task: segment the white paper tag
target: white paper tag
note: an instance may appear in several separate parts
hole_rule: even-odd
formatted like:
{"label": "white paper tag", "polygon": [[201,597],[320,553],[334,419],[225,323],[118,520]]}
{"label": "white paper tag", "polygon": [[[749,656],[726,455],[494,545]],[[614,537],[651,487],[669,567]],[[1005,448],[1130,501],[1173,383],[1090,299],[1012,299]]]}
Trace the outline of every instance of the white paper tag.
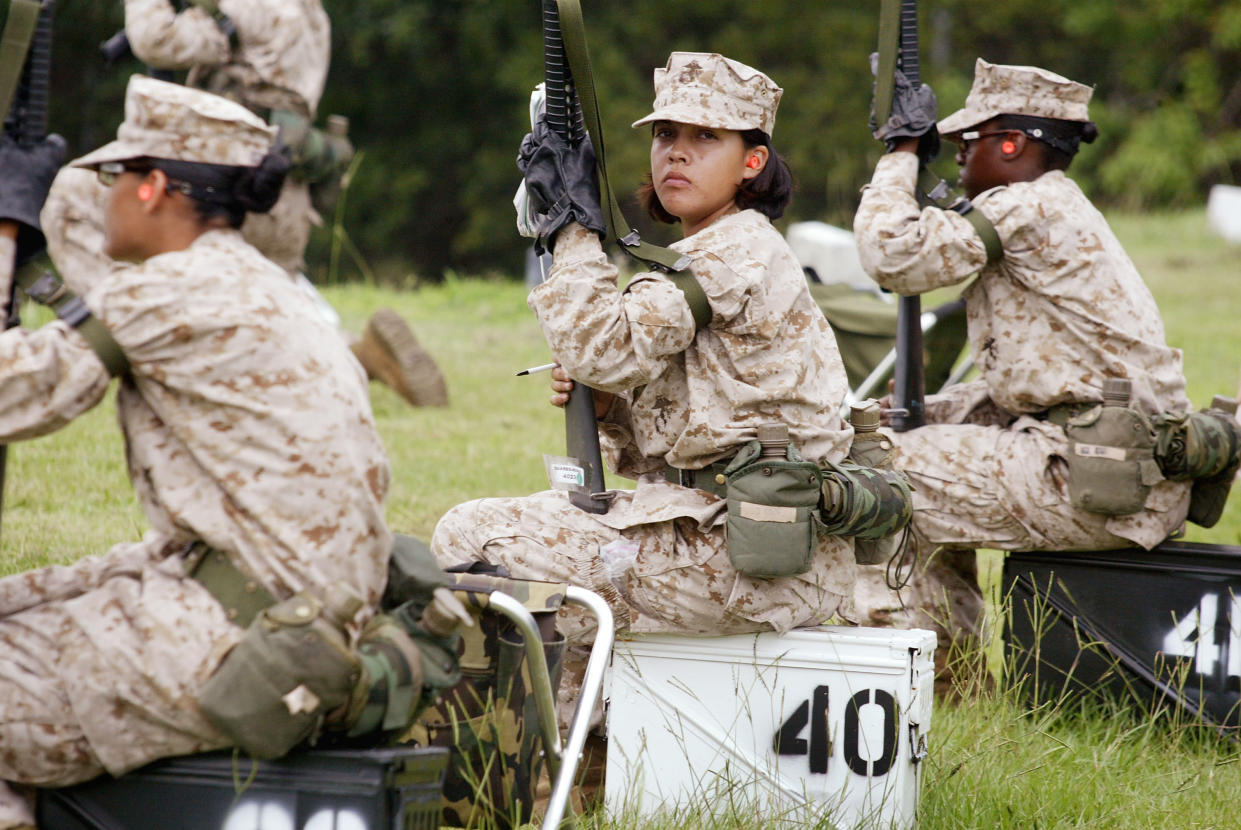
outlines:
{"label": "white paper tag", "polygon": [[1079,443],[1075,445],[1075,453],[1079,456],[1097,458],[1105,458],[1110,460],[1125,461],[1127,457],[1127,453],[1124,448],[1112,447],[1104,445],[1085,444]]}
{"label": "white paper tag", "polygon": [[585,492],[585,470],[575,458],[546,455],[543,456],[550,486],[554,489],[581,492]]}
{"label": "white paper tag", "polygon": [[305,685],[299,685],[282,698],[291,715],[302,713],[312,713],[318,709],[321,702],[318,696]]}

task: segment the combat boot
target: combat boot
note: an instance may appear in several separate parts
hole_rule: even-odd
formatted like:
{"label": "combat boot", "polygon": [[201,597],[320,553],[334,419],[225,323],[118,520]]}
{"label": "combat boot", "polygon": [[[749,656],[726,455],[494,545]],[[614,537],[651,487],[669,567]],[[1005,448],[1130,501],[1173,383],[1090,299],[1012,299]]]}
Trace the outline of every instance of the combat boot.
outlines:
{"label": "combat boot", "polygon": [[355,355],[366,371],[369,378],[388,385],[412,406],[445,406],[449,402],[445,380],[434,360],[420,345],[405,321],[394,310],[385,308],[374,313],[369,320],[361,338],[352,347]]}

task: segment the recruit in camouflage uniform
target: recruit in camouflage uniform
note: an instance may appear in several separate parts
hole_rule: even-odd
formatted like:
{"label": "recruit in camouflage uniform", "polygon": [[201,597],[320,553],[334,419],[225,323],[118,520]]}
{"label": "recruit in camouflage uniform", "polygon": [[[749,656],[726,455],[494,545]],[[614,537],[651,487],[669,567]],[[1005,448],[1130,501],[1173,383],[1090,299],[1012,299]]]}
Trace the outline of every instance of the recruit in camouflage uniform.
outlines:
{"label": "recruit in camouflage uniform", "polygon": [[[230,98],[272,121],[282,112],[312,123],[324,90],[330,62],[330,22],[319,0],[220,0],[217,10],[237,28],[234,40],[229,37],[206,8],[215,4],[197,3],[177,12],[170,0],[125,0],[125,32],[135,55],[153,68],[174,71],[189,70],[186,83]],[[102,254],[102,207],[107,194],[89,172],[68,168],[59,173],[47,200],[43,222],[50,253],[59,270],[77,279],[91,272],[117,266]],[[446,405],[447,391],[441,372],[400,317],[388,308],[375,313],[359,342],[347,335],[371,377],[387,383],[413,405]],[[304,257],[312,227],[322,222],[312,203],[311,186],[295,171],[288,176],[277,204],[266,214],[249,214],[242,229],[246,240],[300,281],[330,320],[340,323],[336,314],[303,277]]]}
{"label": "recruit in camouflage uniform", "polygon": [[[391,537],[382,518],[390,471],[370,411],[365,377],[345,345],[285,274],[229,228],[204,232],[187,248],[100,275],[81,298],[117,341],[131,365],[116,399],[133,484],[152,529],[141,542],[118,544],[105,555],[0,579],[0,780],[25,784],[62,786],[106,773],[118,775],[162,756],[199,752],[227,745],[193,701],[222,658],[244,634],[203,585],[184,574],[187,545],[200,540],[220,552],[279,599],[342,582],[373,607],[383,592]],[[185,87],[136,76],[126,92],[126,119],[115,142],[76,161],[79,166],[151,156],[217,164],[248,165],[268,151],[275,131],[236,103]],[[77,330],[58,320],[33,331],[14,329],[3,334],[7,358],[0,374],[0,437],[5,443],[50,432],[99,403],[111,380],[103,364]],[[33,823],[24,799],[0,783],[0,829]],[[68,550],[80,549],[83,540],[64,540]]]}
{"label": "recruit in camouflage uniform", "polygon": [[[714,312],[708,328],[697,330],[684,295],[663,273],[637,274],[623,291],[596,234],[572,223],[555,239],[555,263],[546,281],[531,292],[529,303],[553,352],[572,378],[616,397],[598,429],[611,469],[638,482],[634,491],[618,490],[606,515],[579,511],[559,489],[518,498],[481,499],[455,507],[439,521],[431,545],[444,566],[480,559],[507,568],[513,577],[571,583],[595,591],[609,602],[618,628],[636,632],[720,634],[787,629],[822,622],[847,604],[854,576],[853,545],[848,539],[820,535],[808,573],[764,581],[743,575],[730,562],[724,541],[725,501],[714,494],[665,480],[665,466],[693,471],[730,457],[755,438],[757,426],[777,419],[788,425],[791,439],[806,459],[841,461],[848,449],[852,430],[836,414],[848,385],[831,330],[810,296],[801,268],[779,232],[757,210],[733,211],[671,247],[687,256]],[[663,119],[735,129],[772,126],[780,91],[764,74],[716,55],[674,52],[666,69],[656,70],[656,112],[637,123]],[[562,724],[572,711],[583,654],[571,648],[559,697]],[[588,637],[582,616],[561,617],[561,629],[572,645]]]}
{"label": "recruit in camouflage uniform", "polygon": [[[1186,482],[1159,481],[1136,514],[1112,517],[1077,510],[1069,503],[1065,463],[1070,446],[1062,427],[1044,418],[1057,404],[1100,403],[1105,378],[1129,378],[1135,405],[1149,414],[1188,409],[1180,350],[1168,347],[1161,318],[1150,292],[1101,214],[1062,171],[1048,171],[1035,180],[993,188],[972,199],[975,207],[993,223],[1005,250],[1002,259],[988,266],[982,239],[962,215],[934,208],[921,209],[913,196],[919,161],[914,153],[894,152],[883,156],[862,196],[854,227],[862,265],[883,287],[904,294],[917,294],[979,277],[965,289],[970,346],[982,378],[926,399],[927,426],[891,436],[895,447],[891,463],[908,474],[914,487],[913,533],[923,564],[938,547],[1061,550],[1156,546],[1184,522],[1190,488]],[[859,616],[869,624],[929,627],[953,637],[978,634],[982,608],[972,551],[948,550],[918,572],[905,608],[874,569],[859,578]],[[1002,113],[1085,122],[1092,89],[1041,69],[979,63],[965,107],[941,121],[938,130],[949,139]]]}

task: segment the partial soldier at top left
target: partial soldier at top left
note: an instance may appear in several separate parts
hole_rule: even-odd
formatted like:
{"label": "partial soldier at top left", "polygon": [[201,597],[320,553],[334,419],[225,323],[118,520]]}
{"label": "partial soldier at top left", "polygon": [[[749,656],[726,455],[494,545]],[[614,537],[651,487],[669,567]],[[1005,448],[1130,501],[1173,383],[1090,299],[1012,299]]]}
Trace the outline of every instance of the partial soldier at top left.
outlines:
{"label": "partial soldier at top left", "polygon": [[[186,72],[185,83],[233,99],[281,130],[280,141],[287,147],[293,167],[275,207],[267,215],[250,215],[242,229],[247,240],[288,273],[314,299],[322,314],[339,329],[340,317],[305,276],[305,251],[313,226],[323,223],[314,203],[318,197],[331,198],[353,153],[339,118],[327,131],[312,127],[326,81],[330,59],[330,22],[320,0],[202,0],[175,4],[170,0],[125,0],[125,35],[133,54],[162,76]],[[41,217],[53,263],[68,280],[124,267],[102,254],[104,192],[87,172],[66,167],[56,178]],[[443,374],[398,313],[386,307],[372,314],[361,336],[341,331],[370,378],[389,385],[411,405],[445,405],[449,401]],[[70,285],[76,291],[85,291],[86,285]]]}

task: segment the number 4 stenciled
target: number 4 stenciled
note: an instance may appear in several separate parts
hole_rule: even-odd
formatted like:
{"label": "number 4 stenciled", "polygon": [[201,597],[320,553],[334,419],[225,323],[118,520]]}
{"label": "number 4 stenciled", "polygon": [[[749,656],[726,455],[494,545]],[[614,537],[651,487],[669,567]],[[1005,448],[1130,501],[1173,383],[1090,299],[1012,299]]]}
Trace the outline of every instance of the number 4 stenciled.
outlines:
{"label": "number 4 stenciled", "polygon": [[[1176,622],[1172,630],[1165,636],[1161,651],[1167,655],[1194,659],[1194,670],[1200,675],[1213,676],[1221,657],[1221,646],[1214,641],[1219,608],[1219,594],[1210,593],[1202,596],[1198,606]],[[1231,596],[1228,611],[1229,635],[1226,672],[1227,677],[1241,676],[1241,596]]]}
{"label": "number 4 stenciled", "polygon": [[[868,777],[887,775],[898,752],[898,715],[896,701],[892,694],[881,689],[863,689],[847,700],[843,728],[843,752],[846,763],[855,774]],[[773,738],[773,751],[782,756],[807,756],[810,772],[816,774],[828,773],[831,744],[828,734],[829,700],[829,686],[817,686],[809,699],[803,700],[778,728]],[[873,704],[879,708],[880,721],[881,747],[876,758],[875,749],[863,734],[861,708]],[[808,726],[810,730],[809,740],[801,736]]]}

